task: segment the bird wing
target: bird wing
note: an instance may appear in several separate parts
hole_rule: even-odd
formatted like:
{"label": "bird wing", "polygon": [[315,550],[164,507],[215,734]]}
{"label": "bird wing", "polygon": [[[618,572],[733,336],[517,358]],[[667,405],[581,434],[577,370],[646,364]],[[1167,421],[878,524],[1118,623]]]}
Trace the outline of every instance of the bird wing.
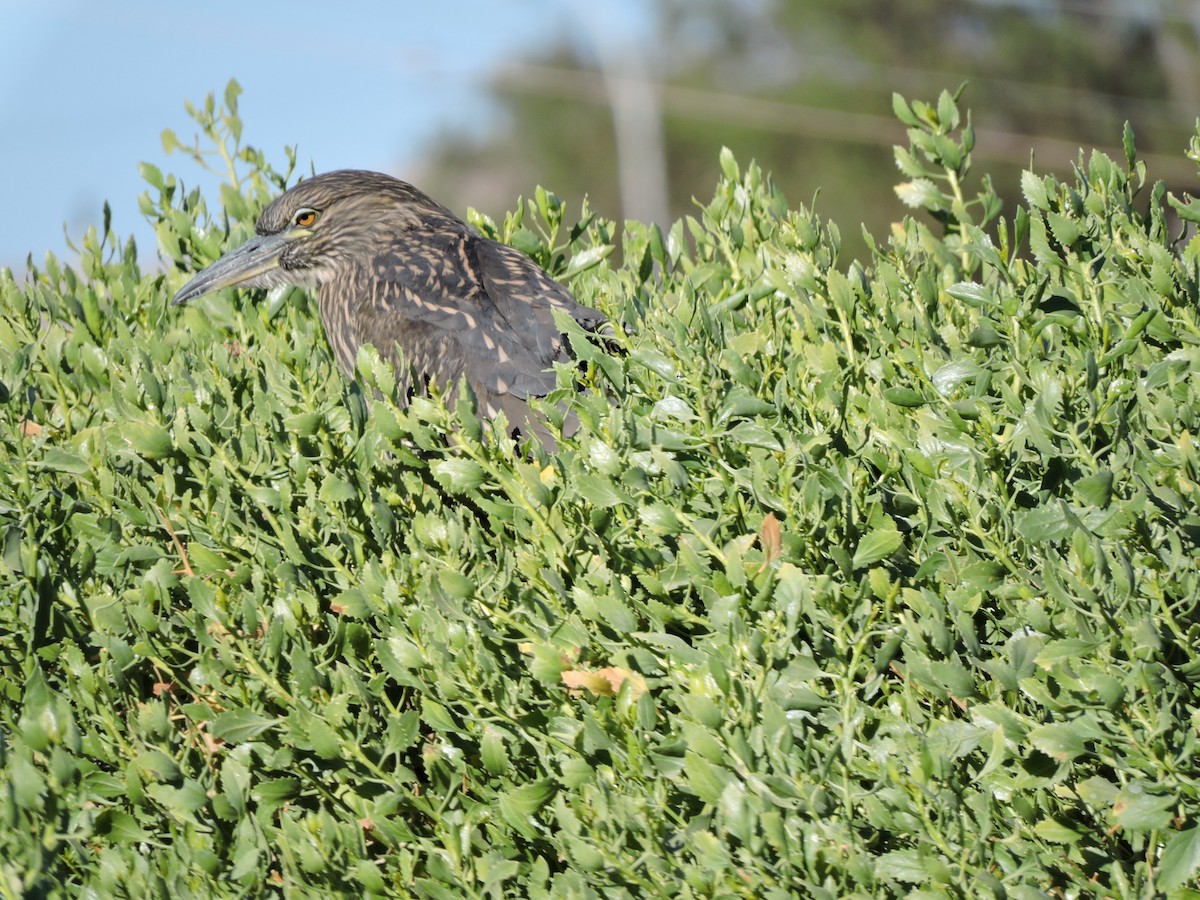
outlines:
{"label": "bird wing", "polygon": [[569,348],[551,313],[556,308],[567,312],[590,331],[608,321],[602,314],[581,305],[562,287],[520,251],[472,233],[456,220],[430,222],[406,235],[401,251],[394,244],[377,257],[369,277],[374,284],[360,286],[357,314],[359,337],[386,352],[396,345],[418,377],[431,378],[447,389],[464,375],[483,403],[499,408],[505,395],[523,399],[548,394],[555,386],[553,363],[570,359]]}
{"label": "bird wing", "polygon": [[515,248],[476,236],[469,246],[475,257],[480,278],[487,290],[489,297],[503,317],[514,325],[529,316],[531,307],[538,326],[536,330],[524,329],[529,339],[535,344],[535,353],[551,360],[561,359],[565,341],[555,322],[552,310],[557,309],[567,313],[586,330],[594,331],[607,323],[607,318],[596,310],[580,305],[569,292],[524,254]]}

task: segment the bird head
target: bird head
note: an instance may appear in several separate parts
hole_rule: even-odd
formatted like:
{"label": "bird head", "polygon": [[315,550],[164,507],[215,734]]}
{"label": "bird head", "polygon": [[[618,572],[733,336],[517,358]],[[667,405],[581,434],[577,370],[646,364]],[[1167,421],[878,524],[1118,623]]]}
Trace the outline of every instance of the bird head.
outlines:
{"label": "bird head", "polygon": [[368,265],[373,247],[395,240],[397,234],[420,223],[427,215],[452,216],[450,212],[408,183],[374,171],[343,170],[322,174],[301,182],[268,205],[256,222],[256,235],[203,269],[178,291],[172,302],[176,305],[231,286],[270,288],[286,284],[311,288],[337,277],[338,273],[356,265]]}

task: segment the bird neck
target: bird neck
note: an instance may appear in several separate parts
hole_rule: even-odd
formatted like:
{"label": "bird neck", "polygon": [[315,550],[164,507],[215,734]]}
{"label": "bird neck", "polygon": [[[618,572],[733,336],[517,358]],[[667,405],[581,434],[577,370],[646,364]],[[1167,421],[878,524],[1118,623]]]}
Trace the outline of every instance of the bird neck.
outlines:
{"label": "bird neck", "polygon": [[357,329],[354,323],[354,309],[358,291],[346,291],[343,284],[340,290],[336,283],[326,282],[320,286],[317,294],[318,306],[328,340],[340,367],[348,377],[354,378],[357,349],[360,343]]}

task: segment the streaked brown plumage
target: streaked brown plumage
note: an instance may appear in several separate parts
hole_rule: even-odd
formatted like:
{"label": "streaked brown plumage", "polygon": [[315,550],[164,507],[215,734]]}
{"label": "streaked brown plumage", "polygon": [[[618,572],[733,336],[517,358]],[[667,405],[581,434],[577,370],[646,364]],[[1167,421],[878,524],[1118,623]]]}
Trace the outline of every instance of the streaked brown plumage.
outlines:
{"label": "streaked brown plumage", "polygon": [[370,344],[395,363],[402,358],[422,388],[431,381],[448,391],[463,377],[475,393],[481,414],[491,419],[502,410],[510,424],[525,433],[543,430],[525,401],[549,393],[555,385],[554,363],[570,360],[569,345],[555,323],[552,309],[563,310],[590,332],[606,324],[605,316],[576,302],[569,292],[518,250],[480,236],[455,215],[410,184],[376,172],[345,170],[321,174],[298,184],[269,204],[256,223],[256,236],[198,273],[173,299],[177,304],[234,284],[264,289],[285,283],[315,289],[329,342],[342,369],[352,378],[359,346]]}

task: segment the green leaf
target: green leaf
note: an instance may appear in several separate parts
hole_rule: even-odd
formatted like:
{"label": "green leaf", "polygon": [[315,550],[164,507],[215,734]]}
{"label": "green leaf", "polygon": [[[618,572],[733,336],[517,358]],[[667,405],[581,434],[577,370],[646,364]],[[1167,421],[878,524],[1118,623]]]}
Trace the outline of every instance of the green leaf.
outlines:
{"label": "green leaf", "polygon": [[579,494],[592,505],[603,508],[608,508],[630,502],[624,493],[618,490],[612,481],[593,475],[581,475],[575,483],[575,487]]}
{"label": "green leaf", "polygon": [[58,694],[50,687],[40,666],[35,665],[24,687],[20,718],[17,724],[23,738],[30,748],[42,753],[70,739],[75,728],[68,708]]}
{"label": "green leaf", "polygon": [[173,449],[173,442],[170,433],[160,425],[143,422],[126,423],[122,430],[123,437],[134,450],[141,455],[151,459],[160,459],[170,454]]}
{"label": "green leaf", "polygon": [[749,393],[747,389],[741,386],[735,386],[722,402],[717,415],[717,422],[724,422],[735,417],[766,415],[775,413],[775,406]]}
{"label": "green leaf", "polygon": [[1069,761],[1083,755],[1086,751],[1087,735],[1075,723],[1051,724],[1039,726],[1029,732],[1029,741],[1036,749],[1057,760]]}
{"label": "green leaf", "polygon": [[1032,831],[1042,839],[1056,844],[1077,844],[1085,837],[1078,829],[1052,818],[1047,818],[1035,824]]}
{"label": "green leaf", "polygon": [[1112,498],[1114,476],[1111,470],[1102,470],[1075,482],[1074,487],[1075,493],[1083,503],[1100,508],[1108,507]]}
{"label": "green leaf", "polygon": [[983,285],[973,282],[959,282],[946,289],[947,294],[975,308],[981,308],[992,305],[992,292]]}
{"label": "green leaf", "polygon": [[1176,802],[1174,796],[1151,793],[1148,786],[1140,782],[1135,782],[1122,787],[1112,805],[1112,817],[1116,824],[1123,829],[1136,832],[1141,832],[1168,828],[1172,818],[1172,810]]}
{"label": "green leaf", "polygon": [[305,728],[308,744],[318,756],[330,760],[340,758],[343,754],[342,740],[335,729],[321,717],[312,716],[305,724]]}
{"label": "green leaf", "polygon": [[892,555],[903,544],[903,537],[894,526],[885,526],[871,531],[863,537],[855,551],[852,561],[852,567],[857,570],[878,562]]}
{"label": "green leaf", "polygon": [[536,185],[534,195],[535,205],[542,220],[548,222],[550,221],[552,213],[557,210],[557,203],[553,204],[556,208],[552,211],[551,194],[544,189],[541,185]]}
{"label": "green leaf", "polygon": [[754,422],[741,421],[728,432],[730,439],[746,446],[758,447],[778,451],[783,449],[783,444],[775,434],[766,428]]}
{"label": "green leaf", "polygon": [[80,475],[91,471],[93,465],[76,454],[57,447],[50,447],[45,453],[40,460],[33,460],[31,465],[41,468],[72,474]]}
{"label": "green leaf", "polygon": [[638,347],[630,354],[633,361],[650,369],[665,379],[674,379],[676,375],[675,367],[671,360],[659,351],[646,347]]}
{"label": "green leaf", "polygon": [[480,747],[481,759],[486,769],[494,775],[504,774],[509,768],[509,756],[504,739],[494,729],[487,729],[484,733]]}
{"label": "green leaf", "polygon": [[667,503],[657,502],[644,507],[639,510],[639,519],[654,533],[662,535],[671,535],[680,533],[682,525],[674,510]]}
{"label": "green leaf", "polygon": [[267,779],[258,783],[252,790],[252,794],[263,803],[274,804],[281,803],[292,799],[300,793],[300,782],[297,778],[288,776]]}
{"label": "green leaf", "polygon": [[1063,247],[1070,247],[1078,240],[1082,232],[1079,223],[1075,220],[1055,212],[1048,212],[1047,219],[1052,233]]}
{"label": "green leaf", "polygon": [[264,716],[245,708],[225,711],[210,722],[209,731],[215,738],[235,744],[250,740],[275,726],[279,720]]}
{"label": "green leaf", "polygon": [[1137,160],[1134,132],[1130,123],[1127,119],[1124,123],[1122,133],[1122,142],[1123,150],[1128,169],[1131,173],[1134,171]]}
{"label": "green leaf", "polygon": [[153,838],[154,834],[140,825],[134,817],[122,811],[113,809],[103,811],[97,821],[97,831],[113,843],[130,845],[142,843]]}
{"label": "green leaf", "polygon": [[703,801],[710,804],[718,803],[724,790],[733,777],[721,767],[709,762],[695,752],[687,750],[684,768],[688,788]]}
{"label": "green leaf", "polygon": [[1098,646],[1097,642],[1074,638],[1056,640],[1046,643],[1036,656],[1037,664],[1043,668],[1048,669],[1061,662],[1074,662],[1093,653]]}
{"label": "green leaf", "polygon": [[[161,190],[164,184],[162,173],[158,167],[146,162],[141,162],[138,166],[139,173],[143,180],[156,189]],[[173,141],[174,139],[174,132],[164,131],[162,136],[164,149],[166,149],[168,144],[168,134]]]}
{"label": "green leaf", "polygon": [[236,114],[238,105],[238,100],[243,91],[237,80],[231,78],[227,83],[224,94],[224,98],[225,106],[231,114]]}
{"label": "green leaf", "polygon": [[945,364],[938,368],[929,379],[939,394],[945,396],[951,393],[963,383],[979,376],[984,370],[971,360],[959,360]]}
{"label": "green leaf", "polygon": [[1049,200],[1043,180],[1030,170],[1023,170],[1020,180],[1021,189],[1029,209],[1044,211],[1049,209]]}
{"label": "green leaf", "polygon": [[1160,855],[1157,874],[1157,886],[1162,890],[1171,890],[1181,886],[1194,878],[1200,869],[1200,827],[1194,826],[1177,833],[1168,838]]}
{"label": "green leaf", "polygon": [[969,346],[984,348],[994,347],[1004,342],[1004,337],[990,324],[984,323],[972,330],[968,336],[966,341]]}
{"label": "green leaf", "polygon": [[176,783],[181,777],[181,770],[175,760],[162,751],[155,749],[150,749],[137,754],[133,759],[133,765],[142,776],[160,782]]}
{"label": "green leaf", "polygon": [[719,164],[725,179],[732,182],[739,180],[740,175],[738,166],[733,153],[728,147],[723,146],[720,151],[719,156]]}
{"label": "green leaf", "polygon": [[911,151],[896,145],[893,149],[896,165],[904,175],[911,179],[920,178],[926,178],[931,174],[929,170]]}
{"label": "green leaf", "polygon": [[430,468],[435,477],[442,486],[453,493],[465,493],[479,488],[485,481],[486,473],[480,465],[469,459],[454,457],[438,461]]}
{"label": "green leaf", "polygon": [[562,275],[562,280],[567,281],[584,272],[596,266],[613,252],[616,246],[609,244],[592,247],[574,255]]}
{"label": "green leaf", "polygon": [[522,834],[532,838],[537,833],[532,821],[537,814],[541,812],[555,792],[554,782],[549,779],[542,779],[502,793],[498,799],[498,808],[503,819],[510,825]]}
{"label": "green leaf", "polygon": [[883,389],[883,396],[889,402],[895,405],[912,408],[922,406],[927,402],[923,395],[913,389],[905,387],[891,387]]}
{"label": "green leaf", "polygon": [[438,582],[446,596],[458,601],[468,600],[475,593],[475,585],[473,581],[461,572],[446,569],[439,572],[437,578]]}
{"label": "green leaf", "polygon": [[901,849],[887,852],[878,857],[876,866],[880,877],[890,880],[894,880],[906,883],[915,884],[926,882],[929,876],[927,868],[921,856],[917,851],[910,849]]}
{"label": "green leaf", "polygon": [[565,658],[562,649],[553,646],[537,644],[528,646],[527,652],[530,654],[529,669],[534,679],[544,685],[560,685],[562,672],[568,668],[571,663]]}
{"label": "green leaf", "polygon": [[[317,496],[322,502],[328,504],[343,503],[355,500],[360,496],[360,491],[356,486],[345,480],[337,477],[328,477],[322,483]],[[438,465],[443,465],[447,462],[463,462],[459,460],[448,460]],[[461,490],[458,484],[452,484],[453,489]],[[437,467],[435,465],[435,475],[444,474],[436,471]]]}
{"label": "green leaf", "polygon": [[959,123],[959,116],[954,96],[947,90],[942,90],[939,95],[937,109],[939,121],[942,127],[948,131],[957,128]]}
{"label": "green leaf", "polygon": [[1035,544],[1061,540],[1069,536],[1075,530],[1076,524],[1075,520],[1067,514],[1063,504],[1054,503],[1044,507],[1018,512],[1016,516],[1017,531],[1025,540]]}
{"label": "green leaf", "polygon": [[1170,205],[1182,220],[1193,223],[1200,223],[1200,199],[1192,199],[1186,203],[1181,201],[1172,194],[1167,197]]}
{"label": "green leaf", "polygon": [[893,92],[892,97],[892,107],[894,116],[907,126],[912,127],[917,127],[921,124],[918,118],[914,115],[904,97],[897,92]]}
{"label": "green leaf", "polygon": [[895,185],[894,190],[899,199],[906,205],[913,208],[921,208],[936,211],[944,210],[949,208],[949,198],[941,192],[933,182],[927,178],[917,178],[910,181]]}

